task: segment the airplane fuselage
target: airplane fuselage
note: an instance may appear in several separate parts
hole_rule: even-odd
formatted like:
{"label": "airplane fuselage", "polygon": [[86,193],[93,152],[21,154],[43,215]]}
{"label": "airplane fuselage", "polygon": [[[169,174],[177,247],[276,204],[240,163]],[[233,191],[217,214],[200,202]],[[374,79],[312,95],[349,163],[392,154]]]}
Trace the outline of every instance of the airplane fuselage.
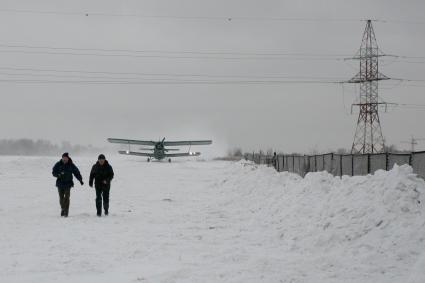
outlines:
{"label": "airplane fuselage", "polygon": [[165,158],[166,152],[165,154],[165,149],[164,145],[160,142],[159,142],[155,144],[154,149],[154,158],[158,160],[161,160]]}

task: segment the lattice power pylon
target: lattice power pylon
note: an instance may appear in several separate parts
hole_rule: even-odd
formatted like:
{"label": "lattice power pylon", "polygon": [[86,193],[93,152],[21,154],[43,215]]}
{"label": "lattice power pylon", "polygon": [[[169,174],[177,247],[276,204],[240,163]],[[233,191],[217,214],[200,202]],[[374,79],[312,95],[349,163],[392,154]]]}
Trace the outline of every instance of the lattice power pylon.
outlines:
{"label": "lattice power pylon", "polygon": [[386,104],[383,102],[379,102],[378,89],[378,81],[390,79],[379,72],[378,66],[379,64],[379,57],[385,56],[378,47],[373,29],[371,20],[367,20],[366,26],[359,51],[353,59],[359,60],[360,64],[360,72],[347,82],[352,83],[356,83],[360,85],[360,98],[359,103],[352,104],[360,108],[357,125],[351,152],[354,154],[377,153],[385,152],[384,141],[378,111],[380,104]]}

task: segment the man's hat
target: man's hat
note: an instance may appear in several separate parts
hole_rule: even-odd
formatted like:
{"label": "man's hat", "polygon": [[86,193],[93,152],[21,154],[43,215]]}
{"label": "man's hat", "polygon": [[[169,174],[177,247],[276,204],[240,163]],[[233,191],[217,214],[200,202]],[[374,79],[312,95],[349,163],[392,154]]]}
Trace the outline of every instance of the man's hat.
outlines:
{"label": "man's hat", "polygon": [[66,152],[62,154],[62,157],[65,157],[69,158],[69,154],[70,153]]}
{"label": "man's hat", "polygon": [[101,154],[98,156],[98,160],[105,160],[106,159],[104,154]]}

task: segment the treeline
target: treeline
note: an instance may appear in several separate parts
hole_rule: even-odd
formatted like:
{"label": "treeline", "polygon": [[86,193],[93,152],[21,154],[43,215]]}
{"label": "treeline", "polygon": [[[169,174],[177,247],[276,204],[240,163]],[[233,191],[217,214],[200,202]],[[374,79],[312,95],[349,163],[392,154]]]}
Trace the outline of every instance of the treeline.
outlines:
{"label": "treeline", "polygon": [[82,155],[96,153],[101,151],[101,149],[94,147],[90,145],[86,146],[80,145],[73,145],[69,142],[65,141],[60,144],[55,144],[49,141],[45,140],[19,139],[0,139],[0,155],[11,155],[34,156],[53,156],[62,154],[64,152],[69,152],[73,155]]}
{"label": "treeline", "polygon": [[230,149],[227,151],[227,155],[222,157],[216,157],[215,160],[230,161],[237,161],[242,159],[243,157],[243,152],[241,148],[235,147],[237,148]]}

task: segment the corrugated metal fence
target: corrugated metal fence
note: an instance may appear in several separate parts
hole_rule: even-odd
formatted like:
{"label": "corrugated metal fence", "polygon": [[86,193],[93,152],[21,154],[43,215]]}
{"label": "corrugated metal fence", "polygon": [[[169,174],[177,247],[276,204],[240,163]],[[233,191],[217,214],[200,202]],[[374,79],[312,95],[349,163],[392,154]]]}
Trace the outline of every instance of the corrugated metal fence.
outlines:
{"label": "corrugated metal fence", "polygon": [[425,151],[420,152],[414,152],[405,154],[391,153],[373,154],[355,155],[351,154],[343,155],[330,153],[326,154],[309,156],[305,155],[278,155],[274,156],[258,154],[254,153],[245,155],[245,159],[253,161],[258,164],[266,164],[275,167],[277,171],[289,171],[303,176],[309,172],[313,172],[326,171],[336,176],[349,175],[347,176],[366,175],[372,173],[380,169],[385,170],[390,170],[396,164],[400,165],[409,164],[413,169],[414,173],[425,179]]}

